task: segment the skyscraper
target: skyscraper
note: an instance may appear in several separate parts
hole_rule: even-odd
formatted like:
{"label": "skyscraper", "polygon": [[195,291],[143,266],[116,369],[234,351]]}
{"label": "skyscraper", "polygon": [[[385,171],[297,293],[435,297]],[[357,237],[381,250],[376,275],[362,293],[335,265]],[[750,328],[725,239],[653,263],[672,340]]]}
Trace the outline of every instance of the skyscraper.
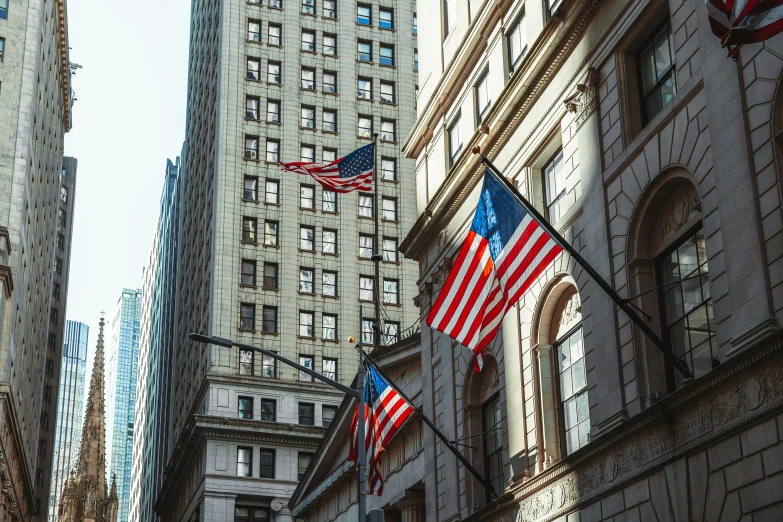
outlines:
{"label": "skyscraper", "polygon": [[57,513],[62,489],[77,461],[79,453],[84,407],[86,370],[89,328],[86,324],[67,320],[61,365],[56,427],[55,443],[53,447],[53,466],[51,480],[48,517],[51,522],[57,522]]}
{"label": "skyscraper", "polygon": [[[194,515],[201,521],[247,520],[273,516],[279,521],[291,520],[286,504],[343,395],[293,370],[250,352],[191,343],[187,333],[201,331],[263,346],[345,382],[355,375],[358,355],[346,338],[364,331],[365,341],[372,339],[373,301],[383,302],[383,342],[392,342],[419,319],[411,298],[416,295],[417,265],[400,257],[397,247],[415,219],[415,179],[412,162],[401,155],[399,145],[413,125],[417,79],[416,22],[413,0],[404,0],[382,6],[332,0],[285,3],[278,0],[228,0],[222,4],[209,0],[193,1],[186,136],[178,192],[180,201],[171,365],[154,371],[169,371],[167,433],[145,438],[143,444],[165,448],[162,462],[141,460],[139,466],[159,466],[167,471],[163,480],[132,516],[147,521],[151,503],[161,518],[181,520]],[[308,177],[279,171],[279,160],[330,160],[368,143],[376,131],[379,135],[376,179],[380,188],[378,209],[368,193],[337,194],[322,189]],[[379,295],[375,295],[371,255],[375,244],[383,254]],[[378,211],[383,218],[379,237],[374,237],[373,215]],[[359,325],[359,306],[365,306],[365,324]]]}
{"label": "skyscraper", "polygon": [[119,500],[117,522],[125,522],[128,517],[135,409],[141,303],[141,290],[123,289],[110,317],[111,339],[106,371],[107,393],[106,409],[107,427],[107,450],[108,474],[116,477],[117,496]]}
{"label": "skyscraper", "polygon": [[139,349],[138,380],[135,419],[135,429],[131,482],[130,519],[140,521],[155,521],[154,496],[162,481],[169,439],[168,435],[170,388],[170,371],[173,355],[174,313],[176,293],[177,239],[179,208],[179,181],[180,157],[175,162],[167,160],[163,190],[161,195],[159,217],[147,265],[143,277],[142,304]]}

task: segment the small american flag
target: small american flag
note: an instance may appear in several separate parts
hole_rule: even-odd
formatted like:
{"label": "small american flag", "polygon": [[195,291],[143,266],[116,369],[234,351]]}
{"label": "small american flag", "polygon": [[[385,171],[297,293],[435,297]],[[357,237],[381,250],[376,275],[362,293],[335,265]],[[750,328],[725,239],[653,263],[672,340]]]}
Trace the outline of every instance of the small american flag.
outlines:
{"label": "small american flag", "polygon": [[471,228],[445,283],[427,317],[427,324],[453,338],[474,351],[476,368],[479,372],[483,364],[483,351],[494,338],[507,311],[517,302],[536,279],[552,262],[562,250],[561,246],[550,236],[491,172],[486,171],[479,201]]}
{"label": "small american flag", "polygon": [[323,186],[336,192],[345,193],[356,190],[370,192],[371,188],[375,159],[373,142],[360,148],[343,157],[327,163],[299,162],[281,162],[281,170],[296,172],[305,175],[310,175]]}
{"label": "small american flag", "polygon": [[[365,378],[365,440],[368,493],[381,495],[383,491],[383,478],[380,470],[379,457],[394,436],[414,412],[413,406],[409,403],[370,365]],[[358,404],[350,428],[349,461],[358,462]]]}
{"label": "small american flag", "polygon": [[728,47],[732,57],[739,45],[761,42],[783,31],[783,0],[705,0],[706,7],[712,32],[721,39],[721,47]]}

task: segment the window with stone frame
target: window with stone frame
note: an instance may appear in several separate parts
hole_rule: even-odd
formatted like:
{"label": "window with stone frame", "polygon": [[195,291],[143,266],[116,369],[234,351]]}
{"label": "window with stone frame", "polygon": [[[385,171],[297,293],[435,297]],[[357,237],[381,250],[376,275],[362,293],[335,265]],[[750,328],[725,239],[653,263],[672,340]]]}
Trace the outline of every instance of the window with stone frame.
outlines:
{"label": "window with stone frame", "polygon": [[359,257],[363,259],[371,259],[374,251],[374,236],[371,234],[359,234]]}
{"label": "window with stone frame", "polygon": [[246,259],[242,259],[241,264],[241,286],[246,287],[256,287],[256,261]]}
{"label": "window with stone frame", "polygon": [[259,151],[259,140],[258,136],[245,135],[244,159],[257,160]]}
{"label": "window with stone frame", "polygon": [[249,120],[258,120],[260,116],[260,98],[255,96],[246,96],[246,103],[245,118]]}
{"label": "window with stone frame", "polygon": [[254,365],[254,352],[250,350],[239,349],[239,364],[238,373],[241,375],[253,375]]}
{"label": "window with stone frame", "polygon": [[269,306],[264,305],[262,311],[262,332],[267,333],[277,333],[277,311],[278,313],[277,307]]}
{"label": "window with stone frame", "polygon": [[337,411],[337,406],[322,405],[322,427],[327,428],[330,426],[333,421]]}
{"label": "window with stone frame", "polygon": [[247,65],[246,78],[249,80],[256,81],[260,80],[260,60],[256,58],[247,58]]}
{"label": "window with stone frame", "polygon": [[306,338],[315,338],[315,327],[314,323],[315,317],[315,313],[311,311],[299,311],[299,336]]}
{"label": "window with stone frame", "polygon": [[276,124],[280,123],[280,101],[278,100],[268,99],[267,104],[266,122]]}
{"label": "window with stone frame", "polygon": [[239,329],[246,331],[253,331],[255,328],[255,305],[251,303],[242,303],[240,306],[240,322]]}
{"label": "window with stone frame", "polygon": [[385,181],[397,181],[397,163],[395,158],[381,157],[381,179]]}
{"label": "window with stone frame", "polygon": [[335,34],[323,33],[323,53],[328,56],[337,56],[337,35]]}
{"label": "window with stone frame", "polygon": [[322,276],[322,295],[328,297],[337,297],[338,294],[337,289],[337,272],[331,271],[323,271]]}
{"label": "window with stone frame", "polygon": [[[276,400],[272,399],[261,399],[261,418],[260,420],[272,422],[276,422]],[[274,373],[269,372],[272,374],[266,376],[270,377],[274,376]]]}
{"label": "window with stone frame", "polygon": [[302,30],[301,35],[301,50],[307,52],[315,52],[315,45],[316,35],[315,31],[307,30]]}
{"label": "window with stone frame", "polygon": [[237,448],[237,476],[244,477],[252,477],[252,461],[253,447],[240,447]]}
{"label": "window with stone frame", "polygon": [[337,237],[338,231],[335,229],[322,229],[322,251],[324,254],[335,255],[337,254]]}
{"label": "window with stone frame", "polygon": [[265,179],[265,203],[272,204],[279,204],[279,180]]}
{"label": "window with stone frame", "polygon": [[374,276],[368,276],[360,275],[359,280],[360,284],[359,299],[362,301],[369,301],[371,302],[375,300]]}
{"label": "window with stone frame", "polygon": [[581,323],[563,337],[557,341],[553,347],[553,353],[556,359],[557,379],[557,384],[561,417],[561,452],[565,455],[570,454],[586,445],[589,441],[590,423],[583,336]]}
{"label": "window with stone frame", "polygon": [[301,88],[305,90],[315,90],[315,69],[306,67],[302,67],[301,72]]}
{"label": "window with stone frame", "polygon": [[323,212],[332,213],[337,213],[337,192],[324,188],[322,192],[322,208]]}
{"label": "window with stone frame", "polygon": [[267,81],[268,83],[280,85],[281,83],[281,63],[274,61],[269,61],[268,64]]}
{"label": "window with stone frame", "polygon": [[506,32],[506,37],[508,53],[509,71],[513,73],[518,68],[527,52],[527,46],[525,26],[524,12],[514,21]]}
{"label": "window with stone frame", "polygon": [[391,262],[395,263],[398,262],[398,239],[390,237],[384,237],[382,245],[383,247],[383,262]]}
{"label": "window with stone frame", "polygon": [[664,106],[671,102],[677,89],[676,78],[674,45],[668,18],[653,34],[637,56],[637,63],[639,70],[639,83],[641,98],[642,120],[643,126],[656,116]]}
{"label": "window with stone frame", "polygon": [[258,178],[251,176],[244,176],[243,193],[243,200],[253,202],[258,201]]}
{"label": "window with stone frame", "polygon": [[300,226],[300,250],[305,251],[315,251],[315,231],[314,227],[310,226]]}
{"label": "window with stone frame", "polygon": [[315,209],[315,186],[307,184],[300,184],[300,208],[305,209]]}
{"label": "window with stone frame", "polygon": [[[337,321],[339,317],[335,314],[328,314],[324,313],[322,316],[322,339],[326,340],[335,341],[337,340],[338,325]],[[326,363],[327,359],[324,359],[324,364]]]}
{"label": "window with stone frame", "polygon": [[282,41],[282,27],[280,24],[270,23],[268,25],[268,35],[267,44],[274,46],[280,46]]}
{"label": "window with stone frame", "polygon": [[323,92],[327,94],[337,94],[337,77],[336,72],[332,71],[328,71],[324,70],[323,75]]}
{"label": "window with stone frame", "polygon": [[248,20],[248,29],[247,40],[254,42],[261,42],[261,22],[258,20]]}
{"label": "window with stone frame", "polygon": [[393,321],[385,321],[383,324],[383,341],[386,346],[390,345],[395,343],[399,341],[400,337],[400,326],[399,322]]}
{"label": "window with stone frame", "polygon": [[278,246],[278,233],[279,223],[275,221],[265,221],[264,226],[265,227],[264,234],[264,245],[269,246]]}
{"label": "window with stone frame", "polygon": [[337,0],[324,0],[323,5],[323,16],[326,18],[331,18],[333,19],[337,17]]}
{"label": "window with stone frame", "polygon": [[357,98],[365,100],[373,100],[372,78],[366,77],[357,77]]}
{"label": "window with stone frame", "polygon": [[313,455],[312,453],[298,452],[298,480],[300,481],[304,479],[307,470],[312,460]]}
{"label": "window with stone frame", "polygon": [[274,290],[278,289],[278,264],[276,263],[265,262],[263,268],[263,288],[266,290]]}
{"label": "window with stone frame", "polygon": [[[234,522],[267,522],[271,520],[270,515],[270,508],[266,507],[252,506],[244,506],[237,504],[234,510]],[[270,0],[270,3],[275,2],[279,4],[280,0]]]}
{"label": "window with stone frame", "polygon": [[[304,403],[300,402],[298,405],[298,424],[303,425],[307,425],[311,426],[315,425],[315,408],[314,404],[310,403]],[[312,382],[312,377],[306,376],[311,380],[307,382]],[[302,364],[301,360],[302,358],[300,356],[300,364]],[[312,366],[312,358],[310,358],[311,362],[311,368]],[[306,380],[301,378],[300,378],[300,380]]]}
{"label": "window with stone frame", "polygon": [[300,267],[299,272],[299,293],[305,293],[310,294],[314,293],[314,268],[308,268]]}
{"label": "window with stone frame", "polygon": [[253,405],[254,401],[252,397],[238,396],[238,419],[253,419]]}
{"label": "window with stone frame", "polygon": [[383,278],[383,300],[384,304],[389,304],[396,305],[400,304],[399,287],[399,280],[394,279]]}
{"label": "window with stone frame", "polygon": [[374,216],[374,199],[372,195],[368,195],[359,193],[359,217],[366,217],[370,218]]}
{"label": "window with stone frame", "polygon": [[[275,467],[276,453],[274,449],[260,448],[259,451],[259,459],[260,463],[259,468],[259,477],[262,478],[275,479]],[[267,514],[267,518],[262,520],[268,520],[268,512]]]}
{"label": "window with stone frame", "polygon": [[[504,474],[503,441],[501,426],[502,413],[501,408],[500,395],[495,395],[481,405],[482,416],[484,476],[498,495],[502,495],[504,491]],[[492,500],[487,493],[487,503]]]}
{"label": "window with stone frame", "polygon": [[257,225],[258,227],[257,219],[252,217],[243,217],[242,232],[242,242],[247,243],[257,243]]}
{"label": "window with stone frame", "polygon": [[301,113],[300,128],[315,130],[315,107],[311,106],[303,105],[301,108]]}
{"label": "window with stone frame", "polygon": [[266,162],[273,163],[279,163],[279,154],[280,144],[279,140],[267,138],[266,143]]}

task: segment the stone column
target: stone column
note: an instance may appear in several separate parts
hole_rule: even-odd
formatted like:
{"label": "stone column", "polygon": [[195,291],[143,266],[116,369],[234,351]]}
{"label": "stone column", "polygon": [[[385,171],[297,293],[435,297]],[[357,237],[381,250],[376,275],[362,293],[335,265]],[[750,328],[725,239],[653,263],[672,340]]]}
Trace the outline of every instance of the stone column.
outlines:
{"label": "stone column", "polygon": [[292,518],[291,513],[287,505],[288,499],[274,499],[271,504],[271,508],[275,513],[275,522],[292,522]]}
{"label": "stone column", "polygon": [[539,391],[541,418],[539,424],[541,431],[541,446],[539,450],[540,459],[543,463],[543,470],[550,466],[550,456],[553,462],[559,459],[558,446],[558,426],[556,414],[557,400],[554,383],[557,375],[553,375],[552,350],[552,345],[539,345],[535,347],[538,363]]}
{"label": "stone column", "polygon": [[415,498],[406,498],[394,504],[401,510],[401,522],[425,522],[424,503],[424,497],[417,497]]}

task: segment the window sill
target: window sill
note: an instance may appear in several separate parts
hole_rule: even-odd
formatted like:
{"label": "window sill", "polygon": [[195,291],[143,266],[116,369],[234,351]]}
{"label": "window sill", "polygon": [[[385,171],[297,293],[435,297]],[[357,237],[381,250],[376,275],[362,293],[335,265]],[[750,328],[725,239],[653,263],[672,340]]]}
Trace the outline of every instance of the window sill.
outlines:
{"label": "window sill", "polygon": [[260,83],[260,79],[255,79],[246,77],[245,80],[249,82],[256,82]]}
{"label": "window sill", "polygon": [[248,203],[258,203],[258,200],[255,200],[242,198],[242,201]]}
{"label": "window sill", "polygon": [[268,84],[266,85],[273,86],[282,87],[282,83],[279,83],[271,82],[268,81],[264,83]]}
{"label": "window sill", "polygon": [[302,16],[306,16],[314,18],[315,18],[318,16],[314,13],[309,13],[302,11],[300,11],[300,13]]}
{"label": "window sill", "polygon": [[339,257],[339,254],[337,253],[329,253],[323,252],[322,251],[323,255],[333,257]]}
{"label": "window sill", "polygon": [[339,300],[339,296],[334,296],[322,295],[323,298],[335,300]]}
{"label": "window sill", "polygon": [[302,207],[300,205],[299,210],[304,211],[306,211],[315,212],[315,208],[312,208]]}
{"label": "window sill", "polygon": [[360,219],[371,220],[375,218],[372,216],[366,216],[358,215],[360,216],[356,216]]}
{"label": "window sill", "polygon": [[317,52],[314,50],[310,50],[300,49],[300,52],[303,53],[308,54],[317,55]]}
{"label": "window sill", "polygon": [[336,136],[340,134],[336,131],[322,130],[322,133]]}
{"label": "window sill", "polygon": [[298,90],[302,91],[315,93],[317,91],[313,88],[314,89],[303,88],[305,87],[300,87],[300,89]]}
{"label": "window sill", "polygon": [[396,69],[396,65],[391,64],[387,64],[379,63],[380,67],[395,69]]}
{"label": "window sill", "polygon": [[[300,339],[313,341],[317,339],[313,336],[307,336],[297,335],[297,338]],[[310,382],[312,382],[311,380]]]}
{"label": "window sill", "polygon": [[300,290],[296,292],[300,295],[307,295],[314,296],[317,295],[313,292],[305,292]]}
{"label": "window sill", "polygon": [[243,333],[250,334],[255,334],[256,332],[255,330],[238,328],[238,331]]}
{"label": "window sill", "polygon": [[266,248],[280,249],[280,246],[278,245],[272,245],[264,244],[263,246]]}
{"label": "window sill", "polygon": [[262,44],[261,39],[257,40],[246,38],[246,43]]}
{"label": "window sill", "polygon": [[383,302],[382,305],[385,306],[389,306],[397,308],[401,307],[401,304],[399,303],[393,303]]}
{"label": "window sill", "polygon": [[248,285],[240,284],[240,288],[255,289],[258,287],[255,285]]}
{"label": "window sill", "polygon": [[335,54],[323,53],[322,54],[323,57],[332,58],[339,58],[339,56]]}
{"label": "window sill", "polygon": [[392,27],[393,28],[384,28],[379,26],[378,29],[381,31],[396,33],[396,29]]}
{"label": "window sill", "polygon": [[280,205],[279,203],[265,202],[266,205],[275,206],[275,207],[279,207]]}
{"label": "window sill", "polygon": [[313,250],[303,249],[299,248],[298,251],[301,253],[306,253],[314,255],[315,253],[315,251]]}
{"label": "window sill", "polygon": [[[268,165],[279,165],[280,162],[278,161],[273,161],[265,160],[265,163]],[[259,162],[261,161],[259,160],[258,160]]]}
{"label": "window sill", "polygon": [[394,219],[394,220],[382,218],[381,221],[385,223],[398,223],[398,220]]}
{"label": "window sill", "polygon": [[317,131],[317,129],[313,127],[309,127],[301,126],[300,124],[299,128],[303,131],[308,131],[313,132]]}
{"label": "window sill", "polygon": [[382,260],[382,263],[386,264],[395,265],[400,265],[400,262],[398,261],[390,261]]}
{"label": "window sill", "polygon": [[358,134],[357,139],[364,140],[372,141],[373,139],[373,137],[371,136],[363,136],[359,135]]}
{"label": "window sill", "polygon": [[278,7],[272,6],[267,5],[267,8],[272,10],[281,11],[284,9],[282,7]]}
{"label": "window sill", "polygon": [[399,184],[399,180],[395,179],[387,179],[381,178],[381,181],[387,183],[395,184]]}
{"label": "window sill", "polygon": [[258,242],[243,240],[241,240],[241,244],[247,245],[258,246]]}
{"label": "window sill", "polygon": [[322,15],[321,18],[325,20],[335,21],[335,22],[339,21],[339,18],[335,17],[331,17]]}
{"label": "window sill", "polygon": [[[267,42],[266,45],[267,45],[274,48],[281,48],[283,47],[282,44],[278,44],[272,43]],[[262,42],[257,42],[260,43]]]}
{"label": "window sill", "polygon": [[[278,337],[280,335],[279,332],[270,332],[260,331],[262,332],[257,332],[261,334],[261,335]],[[268,377],[266,378],[271,378],[269,377]]]}
{"label": "window sill", "polygon": [[375,100],[371,98],[367,98],[359,97],[357,95],[357,100],[362,101],[373,103],[374,103]]}
{"label": "window sill", "polygon": [[326,95],[335,96],[335,97],[339,95],[338,94],[337,92],[332,92],[322,91],[322,94]]}
{"label": "window sill", "polygon": [[250,158],[245,156],[243,156],[243,160],[249,162],[260,163],[261,160],[257,159]]}
{"label": "window sill", "polygon": [[281,124],[278,120],[278,122],[268,121],[268,120],[264,122],[269,125],[281,126]]}
{"label": "window sill", "polygon": [[370,60],[370,61],[363,60],[359,59],[356,59],[356,62],[360,64],[373,65],[374,65],[374,62]]}
{"label": "window sill", "polygon": [[360,261],[372,261],[372,258],[370,257],[365,257],[359,256],[356,258]]}
{"label": "window sill", "polygon": [[394,145],[397,145],[398,143],[397,141],[393,140],[387,140],[379,139],[380,142],[383,143]]}
{"label": "window sill", "polygon": [[379,102],[383,105],[396,107],[398,105],[394,102],[387,102],[382,100]]}
{"label": "window sill", "polygon": [[340,340],[336,339],[322,339],[322,342],[327,343],[335,344],[339,344],[340,342]]}
{"label": "window sill", "polygon": [[355,24],[358,27],[365,29],[372,29],[373,27],[372,23],[364,24],[357,21]]}
{"label": "window sill", "polygon": [[265,291],[268,291],[279,292],[279,287],[277,288],[269,288],[263,287],[261,288]]}
{"label": "window sill", "polygon": [[359,302],[362,303],[370,303],[374,304],[376,302],[373,300],[359,299]]}

